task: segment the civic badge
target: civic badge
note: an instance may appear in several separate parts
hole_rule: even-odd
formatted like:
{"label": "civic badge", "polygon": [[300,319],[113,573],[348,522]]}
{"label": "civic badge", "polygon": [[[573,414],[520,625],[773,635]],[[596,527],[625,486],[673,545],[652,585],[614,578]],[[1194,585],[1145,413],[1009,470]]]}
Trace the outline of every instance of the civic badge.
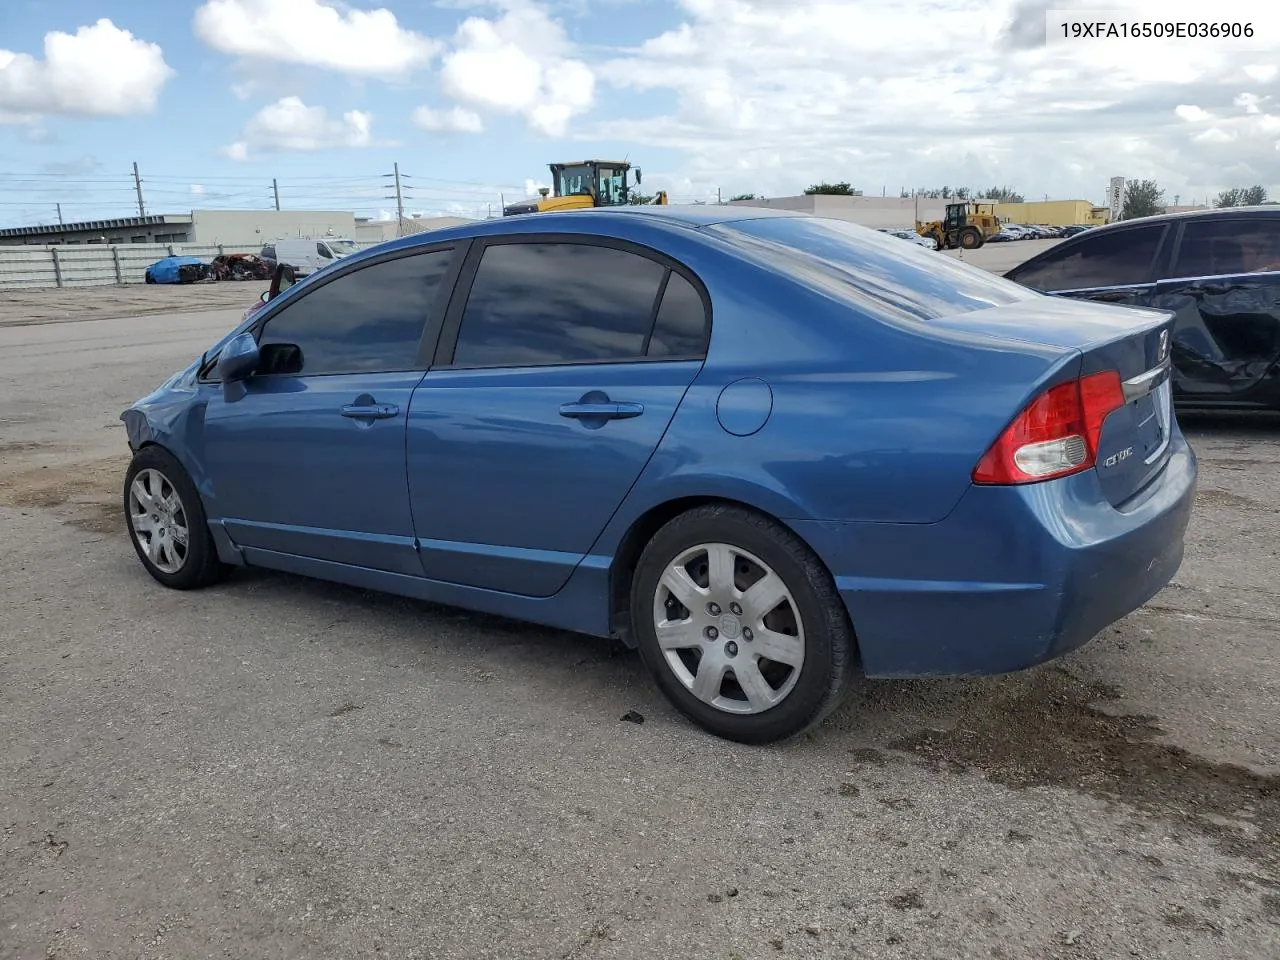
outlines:
{"label": "civic badge", "polygon": [[1169,352],[1169,331],[1167,329],[1160,331],[1157,362],[1162,362],[1167,359]]}

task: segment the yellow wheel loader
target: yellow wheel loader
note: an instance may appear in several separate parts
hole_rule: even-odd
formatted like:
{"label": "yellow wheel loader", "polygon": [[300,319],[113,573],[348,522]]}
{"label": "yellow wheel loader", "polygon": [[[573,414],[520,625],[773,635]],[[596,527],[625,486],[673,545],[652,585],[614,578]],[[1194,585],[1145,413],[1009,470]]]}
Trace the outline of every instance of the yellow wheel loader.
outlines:
{"label": "yellow wheel loader", "polygon": [[962,202],[947,204],[945,219],[926,222],[916,221],[915,228],[917,234],[933,238],[938,250],[951,249],[975,249],[983,246],[988,239],[1000,232],[1000,225],[994,211],[994,203]]}
{"label": "yellow wheel loader", "polygon": [[[576,162],[550,164],[553,188],[540,188],[541,199],[528,199],[507,204],[502,212],[504,216],[595,207],[633,205],[632,188],[627,179],[632,166],[626,161],[587,160]],[[668,202],[666,191],[659,191],[651,203],[665,206]],[[642,171],[638,167],[634,170],[636,187],[641,183]]]}

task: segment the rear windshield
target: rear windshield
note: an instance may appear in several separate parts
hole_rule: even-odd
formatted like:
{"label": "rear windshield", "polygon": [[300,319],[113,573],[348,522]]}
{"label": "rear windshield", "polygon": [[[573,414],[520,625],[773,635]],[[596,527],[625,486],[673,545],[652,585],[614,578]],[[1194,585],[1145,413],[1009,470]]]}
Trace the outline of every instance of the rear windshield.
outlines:
{"label": "rear windshield", "polygon": [[871,313],[921,321],[1038,298],[1042,295],[997,275],[897,237],[843,221],[813,217],[772,217],[723,223],[705,229],[753,257],[828,294],[857,305]]}

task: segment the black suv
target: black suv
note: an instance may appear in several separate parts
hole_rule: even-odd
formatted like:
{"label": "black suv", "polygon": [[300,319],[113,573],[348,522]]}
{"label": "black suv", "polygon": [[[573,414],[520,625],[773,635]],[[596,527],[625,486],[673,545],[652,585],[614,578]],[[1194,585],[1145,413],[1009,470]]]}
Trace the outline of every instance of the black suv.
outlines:
{"label": "black suv", "polygon": [[1169,310],[1177,314],[1173,330],[1173,397],[1179,408],[1280,408],[1280,206],[1268,205],[1175,213],[1130,220],[1091,229],[1066,240],[1005,273],[1007,278],[1041,292],[1080,299]]}

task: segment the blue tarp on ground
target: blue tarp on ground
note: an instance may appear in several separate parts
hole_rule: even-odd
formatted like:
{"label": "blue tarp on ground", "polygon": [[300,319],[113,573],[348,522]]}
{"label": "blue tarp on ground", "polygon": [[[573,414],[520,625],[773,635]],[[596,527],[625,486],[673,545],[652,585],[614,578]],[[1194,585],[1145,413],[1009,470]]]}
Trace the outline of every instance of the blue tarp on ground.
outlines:
{"label": "blue tarp on ground", "polygon": [[186,256],[173,256],[156,261],[147,269],[153,283],[179,283],[184,281],[180,269],[183,265],[204,265],[204,261],[198,257]]}

